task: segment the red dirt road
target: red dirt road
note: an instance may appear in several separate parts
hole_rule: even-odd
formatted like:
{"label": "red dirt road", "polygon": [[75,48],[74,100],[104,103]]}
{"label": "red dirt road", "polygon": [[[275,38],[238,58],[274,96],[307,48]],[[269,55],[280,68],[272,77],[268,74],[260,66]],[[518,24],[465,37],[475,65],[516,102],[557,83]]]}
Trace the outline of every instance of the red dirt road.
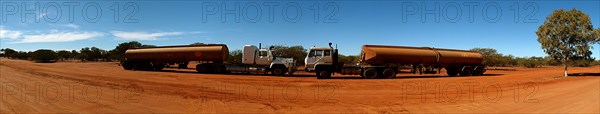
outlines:
{"label": "red dirt road", "polygon": [[453,77],[441,75],[428,75],[400,74],[395,79],[361,79],[357,76],[336,76],[332,79],[318,80],[311,73],[302,73],[292,76],[277,76],[218,74],[199,74],[189,69],[167,69],[163,72],[135,71],[125,71],[115,63],[76,63],[72,62],[46,63],[34,63],[29,61],[13,60],[1,58],[0,63],[0,113],[68,113],[81,112],[104,113],[129,112],[140,113],[302,113],[464,113],[492,113],[496,112],[531,113],[600,113],[600,66],[584,68],[570,68],[569,71],[573,76],[563,79],[561,67],[532,68],[511,68],[512,70],[488,70],[485,76]]}

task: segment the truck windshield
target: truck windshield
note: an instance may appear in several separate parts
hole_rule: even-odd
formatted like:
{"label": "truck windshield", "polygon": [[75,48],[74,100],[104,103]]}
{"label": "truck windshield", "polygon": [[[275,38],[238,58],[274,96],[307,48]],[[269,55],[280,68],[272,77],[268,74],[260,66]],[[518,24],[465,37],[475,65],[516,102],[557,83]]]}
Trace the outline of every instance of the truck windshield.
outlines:
{"label": "truck windshield", "polygon": [[325,50],[324,52],[324,56],[331,56],[331,50]]}
{"label": "truck windshield", "polygon": [[315,54],[315,50],[311,50],[309,53],[308,57],[313,57]]}
{"label": "truck windshield", "polygon": [[267,51],[259,51],[259,56],[267,56],[267,54],[268,56]]}
{"label": "truck windshield", "polygon": [[322,50],[317,50],[315,56],[322,56],[323,52]]}

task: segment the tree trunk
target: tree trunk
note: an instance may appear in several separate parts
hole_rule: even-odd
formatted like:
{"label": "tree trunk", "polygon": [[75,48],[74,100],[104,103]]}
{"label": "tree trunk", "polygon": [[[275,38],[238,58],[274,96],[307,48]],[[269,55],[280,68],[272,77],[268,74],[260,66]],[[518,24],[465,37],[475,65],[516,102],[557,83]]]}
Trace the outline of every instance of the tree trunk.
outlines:
{"label": "tree trunk", "polygon": [[564,65],[564,76],[565,78],[568,77],[568,73],[567,68],[569,63],[567,62],[569,62],[569,58],[567,57],[565,57],[563,61]]}
{"label": "tree trunk", "polygon": [[566,78],[568,75],[567,67],[568,67],[567,63],[565,63],[564,66],[564,77]]}

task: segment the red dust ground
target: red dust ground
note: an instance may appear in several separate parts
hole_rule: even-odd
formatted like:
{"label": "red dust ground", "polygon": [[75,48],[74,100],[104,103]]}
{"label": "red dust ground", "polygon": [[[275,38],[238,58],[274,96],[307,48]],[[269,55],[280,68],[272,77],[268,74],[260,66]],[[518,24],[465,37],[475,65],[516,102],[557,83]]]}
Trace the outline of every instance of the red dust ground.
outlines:
{"label": "red dust ground", "polygon": [[0,61],[0,88],[1,96],[0,113],[69,113],[82,112],[105,113],[127,112],[140,113],[333,113],[491,113],[500,112],[523,113],[600,113],[600,66],[581,68],[570,68],[571,77],[563,78],[561,67],[525,68],[506,68],[502,70],[488,70],[485,76],[452,77],[441,74],[429,75],[399,74],[395,79],[361,79],[357,76],[345,76],[335,75],[333,79],[316,79],[312,73],[298,73],[293,76],[273,76],[241,74],[199,74],[190,69],[168,69],[162,72],[138,71],[125,71],[115,63],[97,62],[84,63],[70,62],[46,63],[34,63],[29,61],[2,59]]}

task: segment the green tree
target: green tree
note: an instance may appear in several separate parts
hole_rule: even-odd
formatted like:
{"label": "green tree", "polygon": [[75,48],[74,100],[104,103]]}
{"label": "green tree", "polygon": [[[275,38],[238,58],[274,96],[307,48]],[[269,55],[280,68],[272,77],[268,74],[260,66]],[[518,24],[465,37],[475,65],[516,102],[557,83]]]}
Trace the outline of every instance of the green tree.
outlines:
{"label": "green tree", "polygon": [[2,51],[4,55],[4,57],[12,58],[11,57],[12,55],[16,53],[18,53],[18,52],[14,50],[9,48],[4,48],[6,49],[2,49]]}
{"label": "green tree", "polygon": [[84,47],[86,48],[83,48],[79,51],[80,53],[77,58],[81,60],[82,62],[85,61],[90,61],[94,60],[93,56],[92,56],[93,54],[91,53],[93,53],[89,47]]}
{"label": "green tree", "polygon": [[59,58],[64,61],[64,60],[69,59],[73,56],[72,55],[70,51],[62,50],[56,52]]}
{"label": "green tree", "polygon": [[227,62],[235,64],[240,64],[242,63],[241,59],[242,61],[242,50],[233,50],[235,51],[231,51],[228,56],[227,61]]}
{"label": "green tree", "polygon": [[490,48],[474,48],[470,50],[473,51],[480,53],[483,57],[483,61],[482,63],[487,66],[504,66],[508,64],[508,60],[502,57],[502,55],[498,53],[496,49]]}
{"label": "green tree", "polygon": [[193,43],[189,45],[207,45],[205,43],[197,42]]}
{"label": "green tree", "polygon": [[304,58],[307,54],[307,50],[303,48],[304,47],[298,45],[296,46],[291,46],[275,45],[277,46],[273,46],[273,55],[276,57],[289,57],[293,58],[296,62],[297,65],[304,65]]}
{"label": "green tree", "polygon": [[346,56],[346,55],[339,54],[338,58],[340,59],[337,61],[342,62],[346,65],[354,65],[358,62],[359,58],[359,56],[355,55],[350,55]]}
{"label": "green tree", "polygon": [[21,51],[17,51],[19,52],[16,52],[10,55],[10,58],[17,59],[23,59],[21,60],[29,59],[30,57],[30,53]]}
{"label": "green tree", "polygon": [[127,50],[133,48],[138,48],[142,47],[142,44],[140,42],[134,41],[130,41],[132,42],[126,42],[118,44],[115,48],[116,49],[111,50],[110,53],[113,59],[114,58],[120,60],[124,60],[124,56],[123,56],[126,51]]}
{"label": "green tree", "polygon": [[53,62],[59,58],[57,54],[54,51],[45,49],[41,49],[33,52],[31,56],[32,60],[45,63],[52,62]]}
{"label": "green tree", "polygon": [[581,11],[574,9],[568,11],[561,9],[555,11],[549,16],[547,18],[543,25],[541,25],[536,33],[538,37],[537,40],[541,43],[542,47],[547,54],[553,59],[561,62],[564,66],[564,76],[567,77],[568,73],[567,69],[569,60],[574,57],[590,58],[591,54],[590,48],[590,44],[597,40],[594,36],[594,30],[591,23],[589,16]]}

